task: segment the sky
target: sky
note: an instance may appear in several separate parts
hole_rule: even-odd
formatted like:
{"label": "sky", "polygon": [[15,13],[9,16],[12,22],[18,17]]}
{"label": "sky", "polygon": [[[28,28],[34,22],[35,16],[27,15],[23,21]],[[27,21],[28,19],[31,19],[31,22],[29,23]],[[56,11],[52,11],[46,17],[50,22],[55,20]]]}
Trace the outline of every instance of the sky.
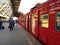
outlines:
{"label": "sky", "polygon": [[48,1],[46,0],[21,0],[20,5],[18,11],[19,12],[23,12],[25,14],[29,12],[31,8],[35,6],[36,3],[38,3],[42,2],[40,3]]}

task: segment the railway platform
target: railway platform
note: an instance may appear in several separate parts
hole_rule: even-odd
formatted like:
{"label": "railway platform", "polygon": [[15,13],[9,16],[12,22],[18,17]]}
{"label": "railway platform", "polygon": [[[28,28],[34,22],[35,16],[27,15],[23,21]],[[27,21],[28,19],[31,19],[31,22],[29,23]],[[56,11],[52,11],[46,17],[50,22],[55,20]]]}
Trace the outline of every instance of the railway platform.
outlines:
{"label": "railway platform", "polygon": [[14,31],[10,31],[8,28],[8,23],[6,22],[7,23],[3,23],[3,27],[4,25],[5,29],[0,30],[0,45],[44,45],[41,43],[30,34],[26,31],[25,32],[25,28],[24,30],[19,24],[16,24],[13,30]]}

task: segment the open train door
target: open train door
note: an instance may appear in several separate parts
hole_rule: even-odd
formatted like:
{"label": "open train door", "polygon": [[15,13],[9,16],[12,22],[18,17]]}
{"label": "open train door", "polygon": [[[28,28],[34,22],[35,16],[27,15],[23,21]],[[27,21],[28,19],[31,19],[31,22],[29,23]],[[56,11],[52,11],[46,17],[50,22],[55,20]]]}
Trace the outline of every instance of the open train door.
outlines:
{"label": "open train door", "polygon": [[31,21],[32,27],[31,25],[32,30],[33,31],[31,31],[34,37],[38,38],[38,15],[34,13],[31,17],[32,17],[31,20],[32,18],[32,23]]}
{"label": "open train door", "polygon": [[30,16],[32,17],[31,20],[32,18],[31,26],[32,24],[31,29],[32,27],[32,31],[31,31],[34,36],[35,32],[35,19],[34,15]]}

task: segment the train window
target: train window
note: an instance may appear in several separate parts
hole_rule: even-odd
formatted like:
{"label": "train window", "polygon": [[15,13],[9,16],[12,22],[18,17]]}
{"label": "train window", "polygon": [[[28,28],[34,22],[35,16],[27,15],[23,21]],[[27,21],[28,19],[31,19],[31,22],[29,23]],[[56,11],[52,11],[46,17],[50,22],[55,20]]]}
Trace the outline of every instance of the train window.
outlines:
{"label": "train window", "polygon": [[60,30],[60,12],[57,12],[56,17],[56,29],[59,30]]}
{"label": "train window", "polygon": [[48,14],[43,14],[45,15],[41,15],[40,18],[40,23],[42,27],[48,28],[48,21],[49,17],[48,19]]}

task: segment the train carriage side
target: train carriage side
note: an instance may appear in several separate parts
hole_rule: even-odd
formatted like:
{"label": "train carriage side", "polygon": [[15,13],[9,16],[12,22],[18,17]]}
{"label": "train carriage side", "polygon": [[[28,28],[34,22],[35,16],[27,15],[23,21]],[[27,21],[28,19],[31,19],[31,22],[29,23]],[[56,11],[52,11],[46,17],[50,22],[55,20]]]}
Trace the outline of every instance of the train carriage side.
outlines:
{"label": "train carriage side", "polygon": [[[60,0],[56,0],[58,1],[53,1],[55,2],[52,1],[49,6],[51,7],[47,8],[44,9],[42,10],[40,10],[40,21],[39,19],[40,23],[39,30],[40,28],[39,33],[39,40],[41,40],[44,44],[49,45],[60,45]],[[48,9],[48,11],[46,10],[47,9]]]}
{"label": "train carriage side", "polygon": [[50,23],[50,27],[49,25],[50,29],[48,31],[48,44],[46,45],[60,45],[60,0],[59,0],[54,3],[56,4],[52,4],[51,2],[50,6],[49,15],[50,15],[49,17]]}

